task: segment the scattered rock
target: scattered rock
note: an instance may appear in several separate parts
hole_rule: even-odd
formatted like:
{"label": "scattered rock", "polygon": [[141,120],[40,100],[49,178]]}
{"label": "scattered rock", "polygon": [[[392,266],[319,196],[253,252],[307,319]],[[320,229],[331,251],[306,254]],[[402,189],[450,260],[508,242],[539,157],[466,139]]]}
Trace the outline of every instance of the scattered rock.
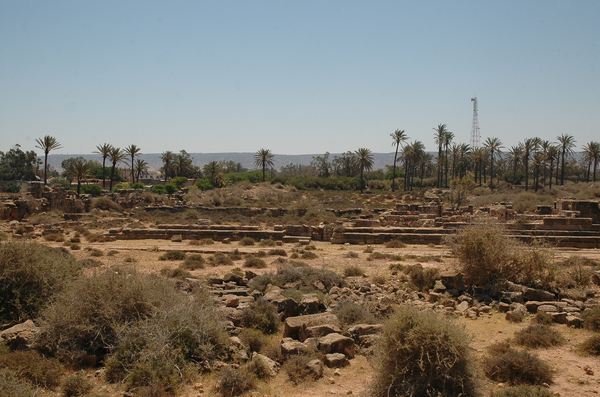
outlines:
{"label": "scattered rock", "polygon": [[326,354],[331,353],[342,353],[349,357],[353,357],[355,353],[355,345],[353,339],[345,336],[338,333],[331,333],[319,339],[318,344],[318,349],[322,352]]}
{"label": "scattered rock", "polygon": [[303,341],[309,336],[307,333],[307,328],[319,325],[327,325],[340,327],[340,323],[339,320],[335,314],[326,312],[327,313],[322,313],[299,316],[291,317],[286,318],[284,324],[284,331],[283,333],[284,337],[290,337],[298,340]]}
{"label": "scattered rock", "polygon": [[39,332],[40,328],[34,324],[33,320],[27,320],[24,322],[13,326],[0,332],[0,341],[2,341],[8,345],[13,349],[17,349],[30,348],[34,344],[36,336]]}
{"label": "scattered rock", "polygon": [[308,352],[308,347],[303,343],[297,340],[290,338],[284,338],[281,342],[281,350],[282,354],[286,357],[299,354],[306,353]]}
{"label": "scattered rock", "polygon": [[325,354],[324,362],[327,367],[332,368],[340,368],[348,365],[350,363],[349,362],[345,355],[340,353],[331,353],[329,354]]}

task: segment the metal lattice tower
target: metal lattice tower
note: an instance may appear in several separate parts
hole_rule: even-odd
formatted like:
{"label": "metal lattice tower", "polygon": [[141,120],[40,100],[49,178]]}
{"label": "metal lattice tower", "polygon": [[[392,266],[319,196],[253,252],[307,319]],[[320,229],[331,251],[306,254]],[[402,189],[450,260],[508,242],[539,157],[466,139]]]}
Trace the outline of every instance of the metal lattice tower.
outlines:
{"label": "metal lattice tower", "polygon": [[474,97],[470,99],[473,104],[473,118],[472,122],[471,143],[471,147],[474,149],[480,147],[480,131],[478,115],[478,97]]}

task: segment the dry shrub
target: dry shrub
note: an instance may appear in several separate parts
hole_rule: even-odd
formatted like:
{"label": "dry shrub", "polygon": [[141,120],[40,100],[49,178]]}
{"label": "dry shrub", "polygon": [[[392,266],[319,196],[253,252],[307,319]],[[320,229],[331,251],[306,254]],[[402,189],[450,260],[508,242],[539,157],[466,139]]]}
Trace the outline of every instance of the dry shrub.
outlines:
{"label": "dry shrub", "polygon": [[60,292],[66,284],[78,275],[80,268],[73,257],[58,249],[50,248],[37,243],[27,242],[5,242],[0,244],[0,322],[15,322],[30,318],[34,318],[52,297],[56,293]]}
{"label": "dry shrub", "polygon": [[160,274],[165,277],[170,278],[181,279],[190,278],[193,276],[188,271],[181,268],[165,268],[161,269]]}
{"label": "dry shrub", "polygon": [[377,364],[372,392],[374,396],[404,395],[423,396],[475,396],[475,378],[469,351],[469,338],[463,329],[453,322],[431,311],[423,311],[407,306],[401,306],[385,323],[381,339],[377,346],[375,361]]}
{"label": "dry shrub", "polygon": [[81,373],[78,373],[67,377],[64,382],[62,388],[64,397],[80,397],[85,396],[91,391],[93,387],[90,381]]}
{"label": "dry shrub", "polygon": [[508,342],[502,342],[492,345],[488,350],[488,354],[484,360],[484,369],[486,376],[497,382],[503,382],[513,384],[522,384],[539,385],[552,383],[552,370],[550,366],[535,355],[526,351],[512,348]]}
{"label": "dry shrub", "polygon": [[270,334],[277,332],[280,321],[275,306],[264,299],[260,298],[243,309],[241,315],[241,322],[244,327],[251,327],[259,330],[265,333]]}
{"label": "dry shrub", "polygon": [[171,261],[180,260],[184,260],[186,256],[185,252],[181,251],[173,250],[169,250],[159,256],[159,260],[163,261],[167,261],[167,260]]}
{"label": "dry shrub", "polygon": [[259,245],[263,247],[272,247],[277,245],[277,244],[274,240],[270,239],[262,239],[261,241],[260,239]]}
{"label": "dry shrub", "polygon": [[103,196],[104,197],[99,197],[92,199],[91,208],[109,211],[115,211],[122,212],[122,207],[111,199],[109,197]]}
{"label": "dry shrub", "polygon": [[95,257],[102,257],[103,255],[103,251],[99,249],[94,248],[90,248],[89,250],[88,248],[89,254],[90,256]]}
{"label": "dry shrub", "polygon": [[44,238],[45,240],[51,242],[61,242],[65,241],[64,237],[62,234],[58,233],[49,233],[44,236]]}
{"label": "dry shrub", "polygon": [[224,266],[233,265],[233,261],[231,257],[230,256],[226,254],[221,252],[217,252],[211,257],[210,258],[210,263],[214,266]]}
{"label": "dry shrub", "polygon": [[584,341],[580,346],[581,351],[582,351],[586,354],[597,356],[600,356],[600,335],[593,335]]}
{"label": "dry shrub", "polygon": [[318,379],[317,375],[308,368],[308,363],[319,357],[313,353],[306,353],[291,356],[284,363],[282,368],[287,375],[289,380],[295,385],[297,385]]}
{"label": "dry shrub", "polygon": [[555,397],[555,394],[545,387],[520,385],[520,386],[505,387],[492,393],[490,397]]}
{"label": "dry shrub", "polygon": [[268,343],[268,337],[262,332],[256,329],[248,328],[243,328],[239,335],[240,340],[248,347],[251,352],[260,352],[263,347]]}
{"label": "dry shrub", "polygon": [[88,258],[80,260],[79,259],[78,264],[83,268],[94,268],[102,266],[103,264],[102,262],[96,259],[92,258]]}
{"label": "dry shrub", "polygon": [[318,255],[315,253],[311,251],[304,250],[299,255],[301,259],[304,259],[309,260],[318,258]]}
{"label": "dry shrub", "polygon": [[242,237],[244,238],[240,239],[239,244],[243,246],[251,246],[255,244],[255,240],[253,238],[249,237]]}
{"label": "dry shrub", "polygon": [[255,356],[252,360],[245,365],[245,369],[250,373],[254,375],[259,379],[263,380],[271,377],[271,372],[270,368],[268,364],[264,358],[260,356]]}
{"label": "dry shrub", "polygon": [[370,254],[374,252],[374,248],[372,246],[368,245],[367,246],[363,251],[363,253],[368,253]]}
{"label": "dry shrub", "polygon": [[37,391],[27,382],[19,378],[13,371],[6,369],[0,368],[0,396],[21,397],[34,397],[38,395]]}
{"label": "dry shrub", "polygon": [[363,276],[365,273],[363,269],[360,266],[356,265],[350,265],[345,267],[343,271],[344,277],[354,277]]}
{"label": "dry shrub", "polygon": [[399,239],[394,239],[396,240],[392,240],[385,243],[385,247],[390,248],[405,248],[406,246],[406,244]]}
{"label": "dry shrub", "polygon": [[360,255],[356,252],[354,251],[350,251],[345,254],[345,257],[350,258],[358,258],[359,256]]}
{"label": "dry shrub", "polygon": [[287,252],[282,248],[273,248],[275,249],[271,249],[268,251],[268,255],[275,256],[280,256],[285,257],[287,256]]}
{"label": "dry shrub", "polygon": [[555,276],[551,253],[537,243],[527,246],[507,236],[499,225],[485,224],[479,224],[466,227],[456,235],[448,238],[453,252],[457,257],[461,265],[463,274],[469,283],[480,286],[493,286],[504,280],[508,280],[533,286],[546,287],[553,281]]}
{"label": "dry shrub", "polygon": [[265,268],[267,265],[264,260],[254,256],[250,256],[246,258],[244,262],[244,266],[250,268]]}
{"label": "dry shrub", "polygon": [[411,284],[419,291],[427,291],[433,287],[436,281],[439,277],[439,269],[435,268],[423,268],[423,266],[419,264],[414,264],[416,265],[409,266],[405,268],[405,272],[409,277]]}
{"label": "dry shrub", "polygon": [[192,254],[187,256],[186,257],[181,266],[184,269],[188,270],[192,270],[203,269],[205,261],[201,254]]}
{"label": "dry shrub", "polygon": [[548,314],[550,313],[538,311],[534,317],[533,320],[536,324],[552,325],[554,321],[553,320],[552,315]]}
{"label": "dry shrub", "polygon": [[224,350],[227,342],[220,318],[208,293],[201,288],[188,295],[177,291],[173,282],[160,277],[140,274],[127,269],[113,269],[76,280],[58,296],[56,300],[43,314],[42,331],[37,341],[42,349],[76,365],[98,362],[110,355],[106,361],[107,377],[112,381],[126,380],[130,387],[161,385],[168,385],[172,388],[181,381],[180,370],[187,364],[204,365],[210,360],[217,358]]}
{"label": "dry shrub", "polygon": [[337,304],[333,311],[337,316],[343,326],[349,326],[354,324],[363,323],[375,323],[376,319],[373,313],[368,310],[368,308],[363,305],[352,302],[344,302]]}
{"label": "dry shrub", "polygon": [[228,366],[222,369],[217,383],[216,388],[222,397],[236,397],[256,388],[256,376],[245,368],[238,369]]}
{"label": "dry shrub", "polygon": [[587,309],[583,311],[582,316],[584,323],[584,327],[591,330],[596,331],[600,331],[600,306],[595,306],[595,307]]}
{"label": "dry shrub", "polygon": [[45,388],[52,389],[58,385],[62,374],[63,368],[59,361],[55,359],[45,357],[34,351],[15,351],[0,355],[0,367],[11,370],[18,374],[21,379],[24,379],[34,385]]}
{"label": "dry shrub", "polygon": [[514,341],[519,345],[532,348],[557,346],[563,344],[565,340],[556,329],[548,325],[542,324],[532,324],[525,328],[520,330],[515,334]]}

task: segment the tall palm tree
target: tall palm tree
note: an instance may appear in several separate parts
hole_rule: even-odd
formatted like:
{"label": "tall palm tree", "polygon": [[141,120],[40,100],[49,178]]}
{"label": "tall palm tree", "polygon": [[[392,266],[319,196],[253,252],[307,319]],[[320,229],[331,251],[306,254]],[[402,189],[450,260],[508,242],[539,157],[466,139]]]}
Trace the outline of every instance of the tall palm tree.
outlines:
{"label": "tall palm tree", "polygon": [[512,178],[514,184],[516,181],[516,176],[518,165],[523,154],[523,145],[519,144],[520,145],[512,146],[508,151],[508,152],[512,166]]}
{"label": "tall palm tree", "polygon": [[364,173],[370,171],[374,164],[374,159],[371,150],[367,148],[360,148],[354,152],[359,169],[360,173],[359,175],[360,181],[360,189],[362,193],[364,191],[365,185]]}
{"label": "tall palm tree", "polygon": [[440,124],[433,130],[435,131],[434,135],[435,141],[438,145],[437,169],[437,188],[441,187],[442,177],[442,160],[441,162],[442,154],[442,150],[446,135],[447,129],[446,124]]}
{"label": "tall palm tree", "polygon": [[134,144],[131,144],[124,149],[125,154],[129,156],[131,160],[131,180],[133,184],[135,181],[135,167],[134,160],[135,162],[135,157],[141,153],[141,149]]}
{"label": "tall palm tree", "polygon": [[596,183],[596,176],[598,164],[600,161],[600,143],[593,141],[587,144],[584,148],[584,156],[588,162],[587,175],[587,180],[589,183],[590,175],[590,168],[593,162],[593,176],[592,181]]}
{"label": "tall palm tree", "polygon": [[90,162],[80,157],[75,159],[72,163],[73,171],[72,169],[73,174],[76,178],[77,184],[77,194],[80,194],[81,186],[81,180],[87,177],[90,171]]}
{"label": "tall palm tree", "polygon": [[529,186],[529,161],[531,157],[532,152],[536,151],[541,141],[539,138],[535,137],[533,138],[529,138],[524,141],[523,146],[523,160],[525,179],[525,189],[528,190]]}
{"label": "tall palm tree", "polygon": [[120,148],[116,147],[112,147],[108,157],[111,162],[111,169],[109,186],[109,190],[112,191],[115,172],[117,164],[125,160],[126,156],[127,156],[125,152]]}
{"label": "tall palm tree", "polygon": [[554,166],[557,162],[559,158],[560,153],[560,149],[556,145],[552,145],[548,148],[546,156],[548,161],[549,161],[549,188],[552,189],[552,178],[553,174]]}
{"label": "tall palm tree", "polygon": [[560,185],[564,185],[565,161],[566,156],[570,156],[573,152],[573,148],[575,147],[575,138],[571,135],[567,134],[563,134],[559,136],[558,135],[557,139],[559,143],[561,154],[561,172]]}
{"label": "tall palm tree", "polygon": [[274,156],[269,149],[261,148],[255,154],[255,165],[262,169],[262,181],[264,182],[266,179],[266,169],[274,167]]}
{"label": "tall palm tree", "polygon": [[404,130],[397,129],[389,135],[393,138],[393,146],[395,146],[395,151],[393,165],[392,183],[391,188],[394,192],[396,188],[395,180],[396,176],[396,172],[397,158],[399,148],[408,138],[408,137]]}
{"label": "tall palm tree", "polygon": [[51,151],[58,149],[62,147],[61,145],[55,137],[49,135],[45,135],[44,137],[36,139],[36,147],[44,151],[44,185],[48,184],[47,183],[48,161],[48,156]]}
{"label": "tall palm tree", "polygon": [[498,138],[494,137],[488,137],[484,143],[484,147],[489,151],[490,159],[490,187],[493,188],[494,167],[494,163],[495,155],[499,152],[502,147],[502,143]]}
{"label": "tall palm tree", "polygon": [[168,180],[169,174],[171,170],[172,163],[174,159],[174,155],[172,151],[167,151],[163,153],[162,152],[161,159],[163,163],[164,177],[165,184]]}
{"label": "tall palm tree", "polygon": [[106,188],[106,182],[105,184],[106,174],[106,160],[108,157],[113,147],[112,145],[108,143],[104,143],[104,144],[96,146],[96,149],[95,153],[99,153],[101,155],[102,159],[102,174],[103,188]]}
{"label": "tall palm tree", "polygon": [[451,142],[454,138],[454,133],[450,131],[446,131],[444,135],[444,150],[445,154],[444,177],[444,186],[446,187],[450,186],[448,184],[448,149]]}
{"label": "tall palm tree", "polygon": [[135,182],[139,182],[140,177],[144,175],[147,175],[149,169],[149,165],[148,164],[145,160],[137,158],[135,162],[135,168],[136,178]]}
{"label": "tall palm tree", "polygon": [[219,174],[220,168],[220,164],[216,161],[211,161],[204,166],[204,174],[206,175],[213,186],[217,186],[217,178]]}

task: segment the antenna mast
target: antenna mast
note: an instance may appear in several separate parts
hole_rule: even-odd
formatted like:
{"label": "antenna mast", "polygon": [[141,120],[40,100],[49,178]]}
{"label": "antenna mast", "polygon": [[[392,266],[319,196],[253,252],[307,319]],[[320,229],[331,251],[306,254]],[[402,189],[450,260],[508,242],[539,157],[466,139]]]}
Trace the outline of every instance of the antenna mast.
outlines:
{"label": "antenna mast", "polygon": [[478,97],[474,97],[470,99],[473,104],[473,118],[472,122],[471,143],[471,147],[474,149],[479,148],[480,144],[480,131],[478,115]]}

